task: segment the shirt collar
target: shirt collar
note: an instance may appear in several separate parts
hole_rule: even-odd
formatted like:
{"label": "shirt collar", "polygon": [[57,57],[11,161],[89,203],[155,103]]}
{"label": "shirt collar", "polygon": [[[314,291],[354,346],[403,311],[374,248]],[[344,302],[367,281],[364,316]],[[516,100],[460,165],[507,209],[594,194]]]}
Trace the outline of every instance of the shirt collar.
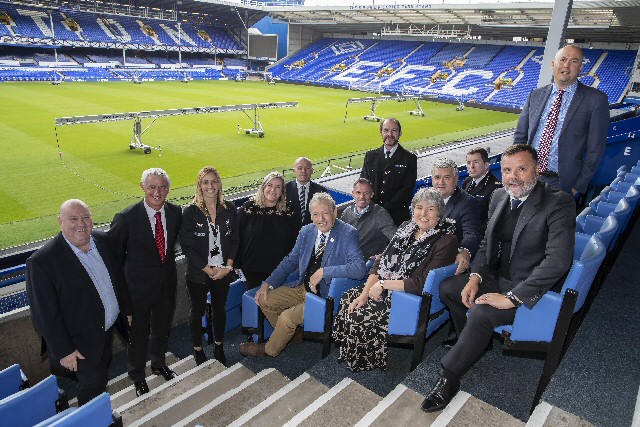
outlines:
{"label": "shirt collar", "polygon": [[146,199],[143,199],[144,206],[147,213],[150,217],[153,217],[154,216],[156,212],[161,212],[162,216],[164,216],[164,203],[161,209],[157,211],[151,207],[147,204]]}
{"label": "shirt collar", "polygon": [[370,204],[361,211],[358,211],[357,207],[354,203],[353,209],[355,213],[358,217],[360,217],[366,213],[369,209],[371,205],[372,204]]}
{"label": "shirt collar", "polygon": [[386,157],[386,155],[387,149],[390,153],[390,157],[392,157],[397,150],[399,145],[400,144],[396,143],[393,148],[392,147],[389,151],[386,146],[383,145],[383,147],[384,153]]}
{"label": "shirt collar", "polygon": [[309,188],[310,182],[312,181],[310,181],[305,184],[300,183],[296,178],[296,182],[298,190],[300,190],[300,189],[304,184],[305,188]]}
{"label": "shirt collar", "polygon": [[484,180],[484,179],[488,174],[488,170],[487,172],[480,177],[481,178],[475,179],[474,178],[474,183],[477,185]]}
{"label": "shirt collar", "polygon": [[92,236],[90,236],[90,244],[89,251],[86,253],[76,246],[69,241],[63,233],[62,235],[63,237],[74,253],[74,254],[78,255],[79,253],[86,254],[88,253],[95,248],[95,244]]}
{"label": "shirt collar", "polygon": [[[576,92],[578,84],[578,83],[577,79],[575,82],[565,89],[565,94],[573,94]],[[558,93],[560,89],[556,84],[555,81],[552,86],[552,95],[554,95]]]}

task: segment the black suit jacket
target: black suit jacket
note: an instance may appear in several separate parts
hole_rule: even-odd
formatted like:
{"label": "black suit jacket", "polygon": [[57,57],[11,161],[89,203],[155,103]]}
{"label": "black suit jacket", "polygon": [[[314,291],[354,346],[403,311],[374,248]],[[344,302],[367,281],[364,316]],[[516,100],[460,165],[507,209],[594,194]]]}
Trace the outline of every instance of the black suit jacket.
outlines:
{"label": "black suit jacket", "polygon": [[[502,293],[512,289],[517,298],[530,308],[534,306],[541,296],[562,280],[572,264],[576,224],[574,199],[565,192],[555,190],[539,181],[524,203],[514,231],[510,254],[501,254],[500,243],[495,236],[495,232],[500,226],[499,219],[504,209],[510,209],[510,198],[504,189],[497,189],[491,200],[487,230],[476,257],[471,265],[471,271],[480,274],[482,278],[491,275],[496,280]],[[509,256],[511,281],[498,277],[500,261],[500,256]]]}
{"label": "black suit jacket", "polygon": [[[208,220],[204,213],[195,205],[191,204],[184,209],[182,226],[180,232],[180,240],[181,248],[187,260],[187,266],[186,279],[195,282],[204,283],[207,276],[202,269],[207,265],[209,252],[209,229]],[[232,202],[225,200],[225,209],[220,210],[216,216],[216,223],[219,227],[221,250],[224,264],[226,265],[228,259],[235,260],[239,245],[239,231],[236,207]]]}
{"label": "black suit jacket", "polygon": [[175,261],[175,245],[178,239],[182,218],[182,209],[177,205],[165,201],[165,209],[167,237],[165,263],[162,262],[156,246],[154,234],[142,200],[115,215],[108,233],[114,247],[114,251],[123,268],[125,282],[133,301],[141,299],[153,299],[159,292],[163,283],[175,288],[177,284],[177,273]]}
{"label": "black suit jacket", "polygon": [[[85,358],[88,366],[96,365],[102,356],[105,342],[105,310],[99,295],[89,275],[61,233],[28,258],[26,265],[26,286],[33,322],[47,344],[51,359],[57,362],[77,349]],[[96,246],[108,270],[121,313],[129,315],[131,312],[128,295],[122,283],[122,277],[119,265],[112,252],[106,233],[94,230],[92,234]]]}
{"label": "black suit jacket", "polygon": [[300,221],[299,228],[312,222],[309,209],[309,203],[314,193],[327,192],[329,191],[323,186],[312,181],[309,182],[309,187],[304,220],[301,219],[301,214],[299,194],[296,180],[293,180],[285,184],[286,198],[291,205],[295,217]]}
{"label": "black suit jacket", "polygon": [[481,229],[481,217],[480,206],[478,202],[475,198],[456,188],[455,192],[451,195],[445,207],[446,217],[456,221],[456,234],[460,246],[469,250],[472,258],[474,257],[478,249],[483,236]]}
{"label": "black suit jacket", "polygon": [[[610,118],[607,94],[578,82],[578,86],[565,117],[558,142],[558,170],[560,186],[563,191],[570,193],[573,187],[580,193],[585,193],[590,181],[597,169],[606,149],[606,142]],[[544,87],[533,90],[523,108],[517,126],[514,137],[514,144],[531,144],[541,122],[541,117],[546,103],[552,91],[552,84]]]}
{"label": "black suit jacket", "polygon": [[493,173],[490,170],[481,181],[470,191],[468,189],[473,179],[469,175],[463,182],[461,187],[463,191],[472,196],[479,202],[481,213],[481,231],[484,232],[488,219],[488,212],[491,196],[496,189],[502,187],[501,181],[497,179]]}
{"label": "black suit jacket", "polygon": [[397,226],[410,218],[409,207],[417,179],[417,157],[399,145],[388,163],[385,158],[385,150],[383,146],[367,152],[361,172],[361,176],[372,182],[374,195],[372,200],[386,209],[393,219]]}

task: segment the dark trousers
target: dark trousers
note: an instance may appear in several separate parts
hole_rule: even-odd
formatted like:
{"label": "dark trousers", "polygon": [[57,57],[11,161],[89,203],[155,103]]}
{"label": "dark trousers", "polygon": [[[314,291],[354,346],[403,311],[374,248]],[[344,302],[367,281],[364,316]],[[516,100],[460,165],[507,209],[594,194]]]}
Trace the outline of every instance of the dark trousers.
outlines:
{"label": "dark trousers", "polygon": [[110,329],[104,333],[105,339],[102,355],[98,361],[77,360],[77,372],[72,372],[61,365],[59,360],[53,360],[50,356],[49,359],[51,373],[57,376],[66,377],[71,379],[77,383],[77,391],[78,405],[81,406],[106,391],[108,379],[108,367],[110,363],[112,354],[112,346],[113,328]]}
{"label": "dark trousers", "polygon": [[[440,286],[440,299],[449,309],[458,338],[457,344],[442,358],[441,363],[443,367],[461,376],[465,374],[480,357],[491,340],[494,328],[512,323],[517,309],[509,309],[501,310],[488,305],[473,305],[470,310],[462,304],[461,293],[470,278],[467,273],[444,280]],[[500,290],[497,282],[490,277],[483,277],[483,281],[475,298],[486,293],[501,293],[506,294],[507,290]]]}
{"label": "dark trousers", "polygon": [[263,282],[268,278],[271,273],[269,272],[266,273],[254,271],[248,271],[244,269],[242,271],[245,277],[245,290],[249,290],[262,285]]}
{"label": "dark trousers", "polygon": [[165,365],[165,356],[168,346],[168,340],[176,304],[176,283],[163,282],[156,296],[132,295],[133,320],[130,329],[130,339],[128,349],[128,375],[135,383],[144,380],[147,351],[149,351],[151,366],[158,368]]}
{"label": "dark trousers", "polygon": [[207,276],[204,283],[194,282],[187,280],[187,289],[191,304],[189,320],[189,328],[192,341],[194,347],[201,347],[202,343],[202,316],[204,315],[207,297],[207,293],[211,292],[212,317],[214,324],[214,339],[217,343],[223,341],[226,324],[226,302],[230,284],[236,280],[236,275],[231,271],[227,276],[218,280],[213,280]]}

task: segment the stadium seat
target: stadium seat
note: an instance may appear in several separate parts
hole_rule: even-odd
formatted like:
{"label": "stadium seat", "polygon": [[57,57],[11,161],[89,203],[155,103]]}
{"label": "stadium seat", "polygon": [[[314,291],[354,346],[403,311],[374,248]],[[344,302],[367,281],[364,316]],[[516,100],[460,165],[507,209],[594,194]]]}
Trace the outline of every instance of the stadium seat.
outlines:
{"label": "stadium seat", "polygon": [[422,360],[425,340],[449,318],[449,313],[439,297],[439,291],[440,283],[445,279],[454,275],[458,264],[452,264],[447,266],[431,270],[426,279],[422,294],[419,296],[404,292],[393,292],[392,298],[387,341],[391,343],[408,344],[413,345],[413,351],[410,371],[414,370]]}
{"label": "stadium seat", "polygon": [[69,408],[65,393],[60,393],[57,384],[56,378],[52,375],[32,387],[23,390],[6,397],[0,401],[0,418],[2,424],[13,427],[30,427],[44,420],[53,416],[58,412]]}
{"label": "stadium seat", "polygon": [[589,236],[596,235],[601,239],[608,251],[611,248],[613,239],[618,228],[618,222],[614,215],[610,215],[605,218],[593,215],[587,215],[585,218],[583,223],[576,223],[576,233]]}
{"label": "stadium seat", "polygon": [[0,400],[30,386],[18,363],[0,371]]}
{"label": "stadium seat", "polygon": [[[235,329],[241,325],[241,312],[242,298],[245,288],[245,282],[242,280],[237,280],[230,284],[225,308],[226,314],[225,334]],[[211,301],[211,294],[207,293],[207,301],[204,314],[202,320],[202,324],[204,333],[204,337],[208,344],[213,344],[213,321]]]}
{"label": "stadium seat", "polygon": [[[603,242],[596,236],[591,236],[588,241],[579,260],[574,261],[560,293],[548,291],[532,309],[522,306],[518,308],[513,324],[499,327],[494,330],[503,335],[505,350],[542,352],[546,353],[545,361],[534,398],[532,409],[536,406],[553,373],[558,365],[564,348],[573,316],[577,312],[582,308],[601,264],[606,254],[606,248]],[[577,317],[578,323],[582,319]]]}
{"label": "stadium seat", "polygon": [[82,426],[103,427],[123,427],[122,419],[118,412],[112,410],[110,398],[109,394],[105,392],[78,408],[70,408],[36,425],[35,427],[43,427],[47,426],[54,427],[78,427]]}

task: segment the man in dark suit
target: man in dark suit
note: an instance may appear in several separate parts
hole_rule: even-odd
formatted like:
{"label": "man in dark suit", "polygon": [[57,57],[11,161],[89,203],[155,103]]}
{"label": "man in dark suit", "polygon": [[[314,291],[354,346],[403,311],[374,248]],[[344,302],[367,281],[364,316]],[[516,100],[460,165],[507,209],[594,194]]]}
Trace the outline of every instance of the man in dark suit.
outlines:
{"label": "man in dark suit", "polygon": [[497,178],[490,170],[490,166],[488,153],[485,149],[481,148],[474,148],[468,151],[466,157],[467,170],[469,175],[463,182],[461,187],[463,191],[472,196],[479,202],[481,211],[481,231],[484,232],[488,218],[488,211],[490,199],[495,189],[502,187],[502,183]]}
{"label": "man in dark suit", "polygon": [[547,291],[561,283],[571,265],[575,240],[575,203],[570,195],[556,190],[537,180],[538,159],[536,151],[530,145],[522,144],[509,147],[502,154],[502,181],[505,188],[496,190],[490,204],[489,220],[485,237],[471,267],[471,274],[453,277],[442,282],[440,288],[441,299],[449,308],[456,330],[460,335],[458,341],[441,360],[443,371],[441,376],[422,404],[422,409],[428,412],[444,409],[458,391],[461,377],[470,369],[489,343],[495,327],[513,323],[517,307],[523,304],[531,309]]}
{"label": "man in dark suit", "polygon": [[147,393],[149,389],[145,379],[145,367],[148,344],[151,361],[152,372],[156,375],[161,375],[168,381],[177,375],[166,366],[165,357],[175,304],[177,283],[177,273],[175,261],[175,247],[181,224],[182,212],[180,207],[165,200],[170,190],[170,179],[166,172],[158,167],[143,171],[140,185],[145,195],[144,199],[115,215],[108,233],[123,268],[125,282],[131,297],[134,319],[131,325],[128,352],[129,376],[134,382],[137,395]]}
{"label": "man in dark suit", "polygon": [[26,287],[34,324],[46,343],[51,371],[55,375],[70,377],[77,382],[78,402],[81,406],[105,391],[108,379],[107,372],[112,352],[112,332],[119,313],[127,314],[131,323],[131,312],[126,292],[121,285],[121,271],[113,254],[106,233],[93,230],[93,222],[88,206],[79,199],[71,199],[62,204],[58,221],[62,232],[27,259],[26,276]]}
{"label": "man in dark suit", "polygon": [[443,158],[436,160],[432,167],[432,182],[434,189],[440,192],[445,202],[446,217],[456,221],[456,234],[459,244],[458,254],[456,258],[457,267],[456,274],[460,274],[466,271],[477,251],[482,239],[480,207],[478,201],[461,190],[458,186],[459,177],[456,163],[449,159]]}
{"label": "man in dark suit", "polygon": [[305,157],[300,157],[294,163],[294,172],[296,179],[289,182],[285,185],[286,199],[291,205],[296,217],[300,222],[300,227],[311,223],[311,218],[309,208],[309,203],[314,194],[321,192],[327,192],[327,188],[310,180],[314,171],[311,161]]}
{"label": "man in dark suit", "polygon": [[514,136],[514,144],[529,143],[538,151],[540,160],[539,179],[553,187],[574,195],[584,194],[604,154],[608,129],[610,120],[607,95],[596,89],[584,85],[577,80],[583,66],[583,52],[578,46],[568,45],[558,51],[552,64],[554,79],[553,84],[533,90],[523,108]]}
{"label": "man in dark suit", "polygon": [[[359,245],[358,230],[337,218],[337,210],[334,200],[326,193],[316,193],[310,203],[311,213],[313,224],[308,224],[301,229],[293,249],[282,261],[257,292],[255,296],[256,302],[275,329],[267,343],[242,343],[239,351],[246,356],[270,356],[276,358],[291,340],[298,341],[294,337],[297,327],[302,324],[304,317],[304,307],[306,292],[313,292],[326,298],[331,280],[340,277],[355,279],[362,279],[366,273],[365,263]],[[283,283],[296,270],[301,274],[299,283]]]}
{"label": "man in dark suit", "polygon": [[387,118],[380,123],[380,132],[383,142],[383,146],[374,150],[370,150],[366,153],[360,177],[368,179],[372,183],[374,195],[373,202],[383,206],[393,219],[396,227],[410,218],[409,207],[417,177],[417,156],[398,145],[399,140],[402,134],[400,122],[394,118]]}

